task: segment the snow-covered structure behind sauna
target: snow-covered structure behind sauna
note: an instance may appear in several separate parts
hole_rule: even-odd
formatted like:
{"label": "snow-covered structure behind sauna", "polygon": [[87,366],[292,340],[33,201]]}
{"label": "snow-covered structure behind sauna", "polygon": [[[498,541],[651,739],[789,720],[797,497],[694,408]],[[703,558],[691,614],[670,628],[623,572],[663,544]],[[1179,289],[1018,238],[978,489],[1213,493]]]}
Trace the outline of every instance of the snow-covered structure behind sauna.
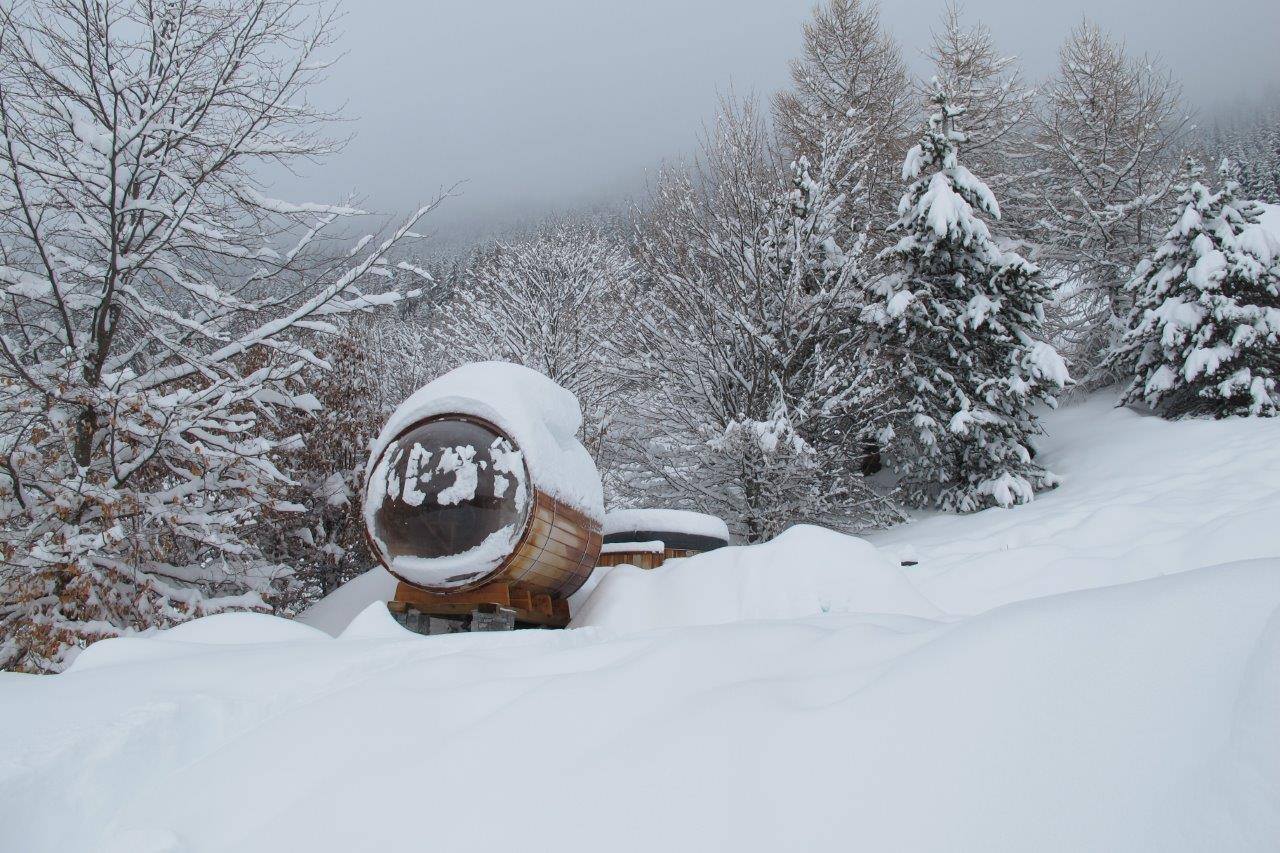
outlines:
{"label": "snow-covered structure behind sauna", "polygon": [[566,600],[586,581],[600,552],[603,513],[601,480],[578,436],[583,417],[577,400],[571,393],[536,371],[511,363],[487,362],[464,365],[425,385],[397,408],[373,444],[367,468],[363,513],[372,552],[401,583],[395,600],[419,612],[436,615],[463,615],[471,605],[492,605],[521,611],[522,621],[549,625],[567,622]]}
{"label": "snow-covered structure behind sauna", "polygon": [[727,546],[730,540],[730,533],[726,523],[716,516],[695,511],[663,508],[623,508],[607,511],[603,528],[603,546],[598,565],[605,566],[628,564],[647,569],[655,568],[667,560],[695,555]]}

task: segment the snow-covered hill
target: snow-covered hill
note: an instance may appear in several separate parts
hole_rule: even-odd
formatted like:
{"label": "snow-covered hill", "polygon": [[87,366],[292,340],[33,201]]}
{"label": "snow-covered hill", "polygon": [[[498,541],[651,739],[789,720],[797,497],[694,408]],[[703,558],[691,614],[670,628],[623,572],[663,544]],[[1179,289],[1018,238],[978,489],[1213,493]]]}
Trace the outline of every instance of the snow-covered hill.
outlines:
{"label": "snow-covered hill", "polygon": [[[377,606],[365,610],[336,639],[305,625],[251,615],[212,617],[151,638],[100,642],[60,677],[0,674],[0,850],[227,851],[442,849],[603,851],[814,850],[1273,850],[1280,835],[1280,462],[1280,422],[1167,422],[1114,408],[1101,396],[1050,415],[1042,457],[1065,483],[1028,506],[961,517],[932,516],[872,538],[878,549],[816,529],[794,529],[773,543],[680,561],[649,574],[623,567],[602,576],[579,601],[575,630],[425,638],[405,633]],[[375,576],[340,592],[311,623],[336,633],[381,588]]]}

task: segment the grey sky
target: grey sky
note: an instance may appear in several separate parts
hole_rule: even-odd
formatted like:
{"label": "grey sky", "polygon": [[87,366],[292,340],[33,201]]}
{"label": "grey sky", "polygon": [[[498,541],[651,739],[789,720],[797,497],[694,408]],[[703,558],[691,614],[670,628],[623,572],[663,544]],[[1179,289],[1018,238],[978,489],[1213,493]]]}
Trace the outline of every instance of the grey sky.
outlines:
{"label": "grey sky", "polygon": [[[633,192],[660,161],[690,151],[703,122],[714,115],[718,90],[767,95],[786,83],[788,59],[797,52],[812,0],[363,0],[347,0],[340,45],[348,52],[313,98],[327,107],[344,106],[355,138],[340,156],[275,181],[276,194],[321,201],[358,190],[370,208],[394,214],[428,198],[442,185],[465,179],[464,194],[437,212],[434,227],[454,235],[508,223],[553,208],[601,202]],[[1019,54],[1029,80],[1050,74],[1061,38],[1085,14],[1127,42],[1133,53],[1157,52],[1182,81],[1190,103],[1202,110],[1275,90],[1280,81],[1280,1],[1250,0],[1207,5],[1186,0],[1064,0],[1054,3],[972,0],[964,4],[965,18],[987,22],[1004,52]],[[881,12],[918,72],[926,69],[919,55],[940,15],[944,0],[884,0]]]}

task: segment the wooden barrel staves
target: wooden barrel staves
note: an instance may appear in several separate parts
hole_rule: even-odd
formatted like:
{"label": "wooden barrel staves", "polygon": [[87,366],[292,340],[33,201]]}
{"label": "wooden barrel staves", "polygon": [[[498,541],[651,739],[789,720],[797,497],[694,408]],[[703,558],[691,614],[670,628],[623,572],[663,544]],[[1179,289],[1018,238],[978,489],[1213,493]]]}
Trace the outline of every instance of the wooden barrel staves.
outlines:
{"label": "wooden barrel staves", "polygon": [[416,420],[383,445],[371,466],[365,492],[364,518],[371,551],[400,583],[392,608],[438,617],[466,616],[479,609],[497,607],[514,611],[517,623],[561,627],[569,621],[567,598],[586,581],[597,561],[602,546],[601,522],[545,492],[531,475],[524,452],[513,437],[488,420],[468,413],[443,413]]}

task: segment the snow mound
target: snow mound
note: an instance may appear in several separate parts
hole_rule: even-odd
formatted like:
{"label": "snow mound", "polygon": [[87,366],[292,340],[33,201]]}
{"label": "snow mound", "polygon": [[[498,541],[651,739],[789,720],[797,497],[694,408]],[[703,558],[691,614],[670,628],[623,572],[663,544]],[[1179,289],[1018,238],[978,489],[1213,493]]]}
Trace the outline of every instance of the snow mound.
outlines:
{"label": "snow mound", "polygon": [[323,632],[313,627],[291,620],[259,613],[239,612],[216,614],[193,620],[159,632],[154,637],[160,641],[221,645],[234,645],[264,643],[311,641],[328,638]]}
{"label": "snow mound", "polygon": [[443,375],[416,391],[394,411],[372,446],[365,479],[383,450],[407,427],[424,418],[448,413],[468,414],[490,422],[507,434],[518,446],[535,486],[544,492],[600,521],[604,517],[601,479],[589,454],[576,437],[583,419],[577,397],[547,377],[522,365],[503,362],[485,362],[466,364]]}
{"label": "snow mound", "polygon": [[915,589],[901,568],[864,540],[812,525],[796,525],[767,543],[723,548],[687,558],[669,560],[652,571],[624,565],[605,570],[573,616],[572,626],[598,626],[620,633],[683,625],[704,625],[755,619],[792,619],[836,612],[896,614],[936,619],[941,613]]}
{"label": "snow mound", "polygon": [[668,509],[643,508],[639,509],[611,509],[605,516],[603,531],[604,536],[634,531],[679,533],[709,537],[729,541],[729,531],[725,522],[716,516],[692,511]]}
{"label": "snow mound", "polygon": [[[132,638],[95,644],[82,658],[143,648],[128,667],[79,666],[57,677],[0,673],[0,849],[19,851],[376,851],[405,847],[406,826],[388,815],[424,815],[432,848],[505,851],[532,826],[554,826],[556,851],[776,850],[1008,851],[1275,852],[1280,820],[1280,421],[1165,421],[1117,408],[1104,396],[1049,414],[1040,453],[1065,480],[1029,505],[959,517],[931,515],[866,542],[815,528],[796,527],[769,544],[711,552],[646,573],[624,567],[597,571],[576,597],[576,613],[601,627],[420,637],[401,630],[380,606],[369,608],[337,642],[293,642],[257,620],[252,633],[282,639],[245,645]],[[904,577],[954,615],[937,619]],[[904,569],[883,554],[920,560]]]}
{"label": "snow mound", "polygon": [[[1211,567],[1171,577],[1014,603],[955,623],[848,613],[617,636],[590,630],[218,647],[201,656],[121,670],[1,678],[0,811],[6,847],[30,853],[60,850],[138,850],[143,839],[179,838],[184,851],[381,850],[403,846],[405,827],[385,815],[425,814],[434,847],[499,851],[528,826],[555,823],[557,850],[623,852],[701,848],[747,851],[848,849],[911,851],[1270,851],[1276,839],[1280,756],[1280,559]],[[511,737],[520,736],[521,761],[540,768],[538,786],[519,773],[494,773],[511,759]],[[449,772],[425,772],[419,755]]]}
{"label": "snow mound", "polygon": [[209,650],[203,647],[306,642],[330,639],[323,631],[296,621],[258,613],[240,612],[216,614],[192,620],[169,629],[144,635],[105,639],[91,645],[79,654],[67,671],[81,672],[96,668],[190,656]]}
{"label": "snow mound", "polygon": [[360,613],[373,603],[390,601],[394,596],[398,580],[381,567],[375,567],[342,585],[298,616],[298,621],[334,636],[341,634]]}
{"label": "snow mound", "polygon": [[386,606],[385,601],[375,601],[363,608],[338,635],[340,639],[407,639],[420,636],[397,623]]}

